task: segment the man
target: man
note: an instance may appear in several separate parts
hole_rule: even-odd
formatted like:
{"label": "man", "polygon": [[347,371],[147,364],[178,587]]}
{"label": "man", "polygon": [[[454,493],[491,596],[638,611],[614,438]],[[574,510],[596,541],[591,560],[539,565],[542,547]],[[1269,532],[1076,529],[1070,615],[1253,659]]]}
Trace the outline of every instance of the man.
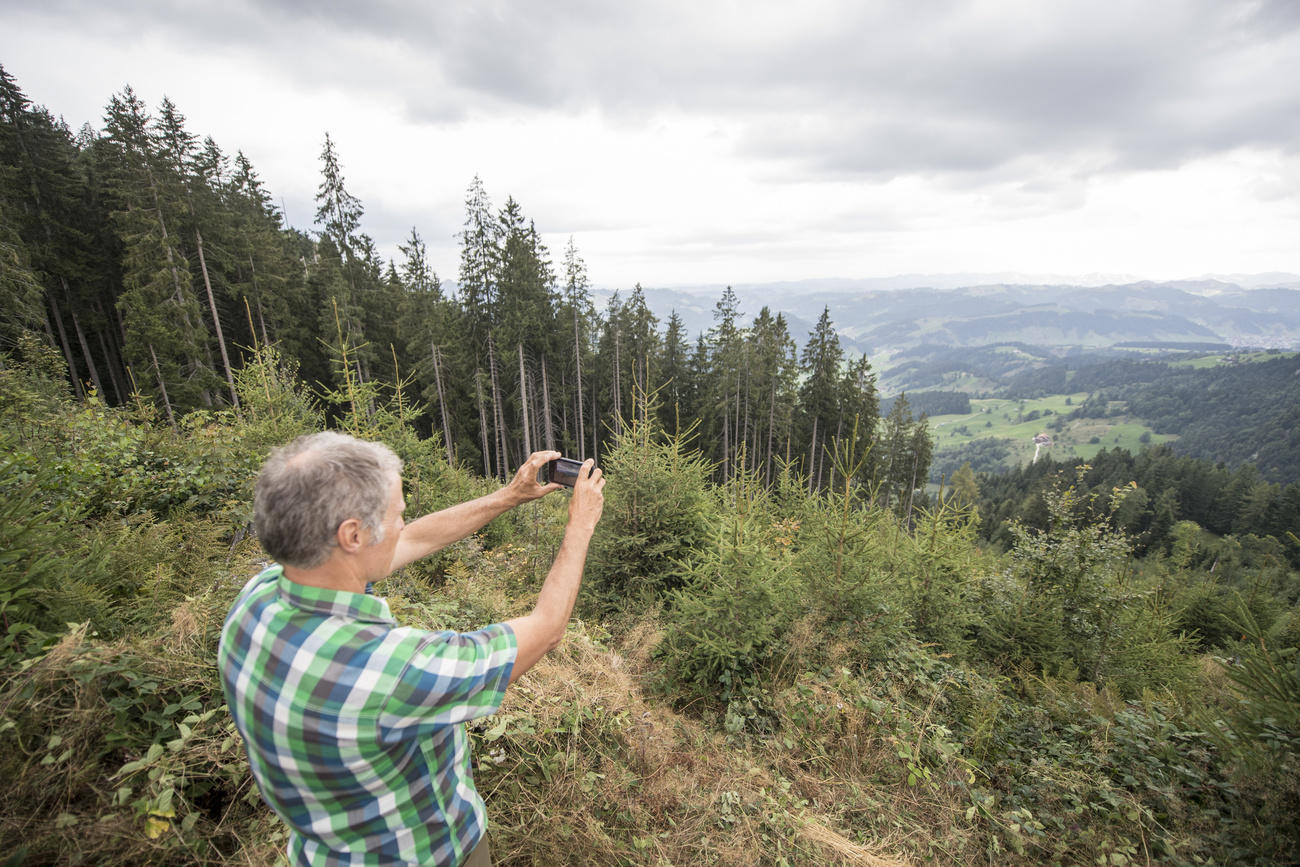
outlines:
{"label": "man", "polygon": [[328,432],[305,436],[274,452],[262,468],[255,493],[255,526],[262,545],[277,563],[249,582],[231,608],[220,639],[219,664],[229,708],[248,749],[250,767],[264,798],[290,827],[289,861],[301,865],[388,864],[488,864],[484,805],[472,778],[464,721],[496,712],[508,686],[561,641],[579,589],[590,538],[603,509],[604,478],[588,459],[574,488],[564,539],[531,614],[469,633],[431,632],[397,625],[384,599],[369,594],[371,583],[472,533],[506,511],[560,487],[535,480],[542,464],[561,455],[552,451],[533,453],[507,485],[492,493],[404,524],[400,459],[384,446]]}

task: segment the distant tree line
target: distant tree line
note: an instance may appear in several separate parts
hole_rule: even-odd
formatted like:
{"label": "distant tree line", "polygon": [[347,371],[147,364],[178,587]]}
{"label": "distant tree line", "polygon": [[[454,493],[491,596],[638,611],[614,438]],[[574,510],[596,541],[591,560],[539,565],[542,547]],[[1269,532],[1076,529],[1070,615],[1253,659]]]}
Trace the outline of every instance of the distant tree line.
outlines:
{"label": "distant tree line", "polygon": [[[964,415],[970,413],[970,394],[965,392],[935,390],[928,391],[908,393],[907,398],[914,412],[923,413],[930,416],[952,414]],[[889,413],[896,398],[888,397],[880,400],[881,413]]]}
{"label": "distant tree line", "polygon": [[129,86],[109,99],[102,130],[86,125],[75,133],[43,107],[34,106],[9,74],[0,67],[0,292],[0,345],[11,350],[25,333],[36,333],[62,354],[78,397],[92,391],[106,404],[147,403],[172,427],[191,410],[240,412],[236,375],[258,345],[273,345],[298,376],[325,392],[349,394],[400,393],[417,428],[440,439],[449,459],[490,476],[504,476],[531,450],[551,446],[578,457],[602,456],[625,425],[652,411],[666,430],[694,438],[720,481],[749,470],[770,483],[784,463],[805,476],[809,489],[835,483],[834,446],[854,438],[857,453],[866,455],[855,481],[902,509],[928,477],[931,446],[925,420],[914,418],[904,400],[881,420],[874,374],[866,358],[848,358],[826,310],[800,348],[783,315],[764,308],[751,318],[729,288],[716,303],[713,328],[692,337],[675,311],[664,324],[649,310],[640,286],[616,294],[603,312],[593,306],[586,266],[572,238],[556,265],[535,224],[512,197],[497,209],[477,176],[467,189],[455,294],[445,291],[416,227],[400,247],[401,261],[385,260],[363,227],[364,205],[348,188],[337,148],[327,133],[319,156],[321,176],[313,232],[291,228],[249,160],[189,131],[182,111],[167,98],[152,112]]}

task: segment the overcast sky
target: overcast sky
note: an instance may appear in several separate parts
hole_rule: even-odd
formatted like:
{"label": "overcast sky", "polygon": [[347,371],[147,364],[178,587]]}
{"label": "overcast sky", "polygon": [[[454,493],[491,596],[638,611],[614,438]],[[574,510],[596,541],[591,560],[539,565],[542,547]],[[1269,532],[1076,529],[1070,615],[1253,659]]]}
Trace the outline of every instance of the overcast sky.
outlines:
{"label": "overcast sky", "polygon": [[311,229],[324,134],[335,140],[349,188],[366,206],[363,228],[388,252],[417,226],[441,277],[455,280],[466,187],[477,173],[498,208],[512,195],[542,232],[557,262],[572,235],[597,286],[630,287],[956,272],[1107,273],[1162,279],[1231,272],[1300,271],[1300,2],[1229,2],[1222,0],[1041,2],[866,2],[851,0],[757,2],[560,0],[556,2],[345,0],[195,3],[180,0],[0,0],[0,62],[31,98],[78,127],[86,121],[100,129],[108,98],[129,83],[152,108],[169,95],[199,135],[211,135],[227,153],[244,150],[295,226]]}

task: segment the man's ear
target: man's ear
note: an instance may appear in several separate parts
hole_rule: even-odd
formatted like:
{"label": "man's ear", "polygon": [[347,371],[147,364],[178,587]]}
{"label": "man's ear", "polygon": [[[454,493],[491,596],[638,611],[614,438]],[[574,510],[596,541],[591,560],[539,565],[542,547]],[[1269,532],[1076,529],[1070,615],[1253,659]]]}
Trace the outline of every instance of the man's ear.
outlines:
{"label": "man's ear", "polygon": [[366,543],[364,530],[361,520],[354,518],[349,518],[341,523],[336,532],[336,538],[339,548],[349,554],[356,554]]}

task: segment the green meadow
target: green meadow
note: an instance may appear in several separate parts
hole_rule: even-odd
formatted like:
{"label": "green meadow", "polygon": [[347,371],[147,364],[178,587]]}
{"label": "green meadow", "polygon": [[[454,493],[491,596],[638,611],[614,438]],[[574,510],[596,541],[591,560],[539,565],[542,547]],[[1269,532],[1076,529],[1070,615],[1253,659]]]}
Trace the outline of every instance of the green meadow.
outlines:
{"label": "green meadow", "polygon": [[1173,437],[1157,434],[1140,420],[1122,415],[1099,418],[1083,418],[1066,421],[1059,431],[1054,428],[1055,424],[1074,410],[1088,397],[1087,392],[1067,395],[1061,394],[1030,400],[995,398],[971,400],[972,413],[934,416],[929,418],[937,452],[949,451],[980,439],[1000,439],[1008,441],[1012,447],[1011,464],[1022,464],[1034,459],[1034,436],[1045,433],[1052,437],[1051,455],[1058,458],[1073,456],[1089,460],[1104,448],[1122,448],[1136,453],[1149,445],[1170,441]]}

